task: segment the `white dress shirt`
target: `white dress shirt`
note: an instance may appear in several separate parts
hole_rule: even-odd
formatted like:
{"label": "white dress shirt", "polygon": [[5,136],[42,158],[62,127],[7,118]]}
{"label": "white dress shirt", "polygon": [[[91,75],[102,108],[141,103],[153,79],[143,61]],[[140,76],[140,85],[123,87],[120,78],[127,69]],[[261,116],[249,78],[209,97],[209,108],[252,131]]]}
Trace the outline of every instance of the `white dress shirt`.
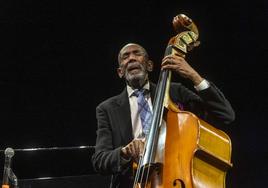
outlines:
{"label": "white dress shirt", "polygon": [[[142,133],[142,126],[140,116],[138,112],[138,107],[137,98],[134,94],[133,96],[134,90],[129,86],[127,86],[127,90],[129,98],[130,107],[131,115],[132,124],[133,136],[135,138],[142,138],[144,137]],[[148,91],[148,93],[145,97],[145,101],[146,99],[148,103],[151,110],[152,112],[152,103],[150,94]],[[142,88],[149,90],[149,82]]]}

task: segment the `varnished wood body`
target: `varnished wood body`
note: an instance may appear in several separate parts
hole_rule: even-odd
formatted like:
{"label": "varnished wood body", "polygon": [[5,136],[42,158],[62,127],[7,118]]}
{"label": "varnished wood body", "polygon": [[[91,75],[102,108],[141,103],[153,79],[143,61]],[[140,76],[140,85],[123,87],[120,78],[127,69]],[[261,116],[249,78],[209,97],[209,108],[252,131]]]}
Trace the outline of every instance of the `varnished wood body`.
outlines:
{"label": "varnished wood body", "polygon": [[225,188],[225,183],[226,173],[229,168],[232,167],[231,160],[231,141],[228,135],[222,131],[214,127],[200,119],[190,112],[184,111],[179,111],[171,101],[167,111],[166,109],[165,119],[167,123],[165,131],[166,136],[165,143],[165,151],[163,163],[157,165],[160,167],[152,173],[148,180],[147,184],[137,186],[140,188]]}
{"label": "varnished wood body", "polygon": [[168,188],[173,187],[184,188],[225,188],[225,178],[227,169],[232,166],[231,161],[231,141],[227,134],[222,131],[215,128],[197,117],[192,113],[178,110],[172,105],[171,109],[167,113],[167,126],[166,133],[165,154],[163,166],[162,183],[161,187]]}

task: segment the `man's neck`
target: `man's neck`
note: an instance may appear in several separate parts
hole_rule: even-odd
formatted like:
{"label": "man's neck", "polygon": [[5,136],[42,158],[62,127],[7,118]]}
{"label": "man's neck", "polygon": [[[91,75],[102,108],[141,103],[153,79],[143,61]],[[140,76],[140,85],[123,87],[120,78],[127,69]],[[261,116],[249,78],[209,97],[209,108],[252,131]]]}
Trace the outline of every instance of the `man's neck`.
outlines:
{"label": "man's neck", "polygon": [[133,90],[138,89],[139,90],[143,88],[148,82],[149,85],[149,81],[148,80],[146,81],[142,84],[138,84],[130,85],[127,81],[127,85],[133,89]]}

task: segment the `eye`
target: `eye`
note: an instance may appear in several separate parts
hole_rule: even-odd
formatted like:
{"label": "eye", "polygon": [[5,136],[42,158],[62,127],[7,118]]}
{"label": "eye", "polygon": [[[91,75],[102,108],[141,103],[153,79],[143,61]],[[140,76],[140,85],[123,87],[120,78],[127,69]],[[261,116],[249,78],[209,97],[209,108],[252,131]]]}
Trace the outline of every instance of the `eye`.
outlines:
{"label": "eye", "polygon": [[139,56],[143,56],[145,54],[141,51],[134,51],[134,55]]}
{"label": "eye", "polygon": [[121,58],[123,60],[127,59],[129,56],[129,54],[123,54]]}
{"label": "eye", "polygon": [[121,60],[126,60],[130,55],[130,53],[128,52],[124,52],[126,53],[122,53],[121,58]]}
{"label": "eye", "polygon": [[135,56],[144,56],[144,52],[143,51],[135,50],[135,51],[124,53],[122,54],[121,59],[121,60],[125,60],[129,58],[131,54]]}

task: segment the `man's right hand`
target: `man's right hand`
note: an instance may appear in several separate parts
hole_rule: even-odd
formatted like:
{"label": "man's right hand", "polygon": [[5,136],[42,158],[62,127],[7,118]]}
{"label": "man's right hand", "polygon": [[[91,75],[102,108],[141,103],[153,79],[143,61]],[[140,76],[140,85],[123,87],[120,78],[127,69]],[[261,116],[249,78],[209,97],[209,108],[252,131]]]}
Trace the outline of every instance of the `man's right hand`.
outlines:
{"label": "man's right hand", "polygon": [[121,156],[126,159],[134,159],[135,162],[138,162],[139,158],[143,153],[144,147],[144,139],[136,139],[138,138],[134,139],[127,145],[121,149]]}

